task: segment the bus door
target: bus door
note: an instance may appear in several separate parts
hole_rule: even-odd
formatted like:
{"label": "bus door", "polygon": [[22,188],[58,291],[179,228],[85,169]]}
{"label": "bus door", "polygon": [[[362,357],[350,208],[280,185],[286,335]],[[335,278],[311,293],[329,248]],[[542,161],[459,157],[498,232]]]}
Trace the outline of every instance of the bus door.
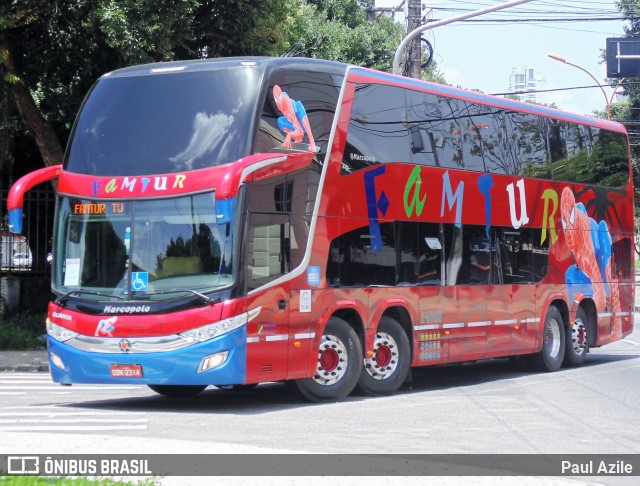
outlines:
{"label": "bus door", "polygon": [[256,317],[247,324],[247,383],[283,380],[287,373],[287,357],[289,338],[289,282],[279,285],[267,286],[263,290],[259,288],[288,272],[290,265],[289,256],[290,232],[289,213],[268,213],[250,212],[248,216],[246,274],[247,287],[249,291],[247,302],[249,310],[260,309]]}

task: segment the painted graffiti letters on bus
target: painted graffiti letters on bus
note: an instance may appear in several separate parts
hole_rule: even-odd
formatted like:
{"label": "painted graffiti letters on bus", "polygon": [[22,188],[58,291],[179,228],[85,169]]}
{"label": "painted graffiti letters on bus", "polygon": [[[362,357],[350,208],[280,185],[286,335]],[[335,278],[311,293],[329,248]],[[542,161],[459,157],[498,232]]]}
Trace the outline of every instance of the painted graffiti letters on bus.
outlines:
{"label": "painted graffiti letters on bus", "polygon": [[480,193],[484,195],[485,201],[485,220],[486,236],[489,237],[489,232],[491,225],[491,190],[494,186],[493,177],[489,174],[482,174],[478,179],[478,188]]}
{"label": "painted graffiti letters on bus", "polygon": [[104,186],[104,190],[102,181],[93,181],[93,196],[99,196],[103,192],[110,195],[137,195],[150,194],[154,192],[162,192],[184,188],[187,177],[185,174],[177,174],[169,176],[135,177],[111,178]]}
{"label": "painted graffiti letters on bus", "polygon": [[451,184],[449,176],[449,171],[446,171],[443,177],[443,188],[441,210],[441,217],[444,217],[445,209],[445,200],[446,200],[449,212],[453,209],[454,204],[456,204],[456,213],[455,226],[459,228],[462,226],[462,212],[464,192],[464,181],[460,181],[456,189],[455,194],[452,190]]}
{"label": "painted graffiti letters on bus", "polygon": [[[404,197],[404,206],[405,212],[408,217],[412,217],[415,209],[416,216],[420,217],[424,208],[427,196],[426,194],[421,197],[421,190],[422,180],[420,174],[420,167],[416,166],[413,170],[405,186]],[[413,195],[409,201],[410,194],[414,194]]]}
{"label": "painted graffiti letters on bus", "polygon": [[[423,181],[420,167],[415,167],[410,174],[404,187],[403,200],[405,214],[410,218],[420,217],[425,209],[428,192]],[[528,211],[525,182],[523,178],[513,183],[509,183],[505,188],[509,203],[509,216],[513,228],[518,229],[529,224],[531,220]],[[455,220],[456,226],[461,227],[464,196],[464,181],[460,181],[454,190],[448,170],[443,175],[440,218],[445,218],[445,206],[450,212],[455,208]],[[555,221],[559,206],[559,196],[555,190],[549,188],[544,190],[541,196],[543,210],[541,227],[542,231],[540,244],[545,242],[549,233],[551,244],[555,244],[558,238]],[[383,201],[385,209],[389,204],[383,191],[380,200],[376,200],[376,190],[374,178],[385,173],[384,165],[379,167],[365,175],[365,188],[367,196],[368,213],[372,227],[372,233],[377,226],[378,204]],[[493,200],[492,191],[495,186],[494,178],[491,174],[485,173],[478,176],[476,184],[478,191],[484,198],[485,225],[487,237],[492,224]]]}
{"label": "painted graffiti letters on bus", "polygon": [[364,178],[365,190],[368,214],[371,239],[371,248],[374,252],[382,249],[382,240],[380,227],[378,217],[378,210],[384,216],[389,208],[389,201],[383,190],[378,199],[376,196],[376,191],[375,178],[384,174],[386,170],[386,166],[382,165],[365,173]]}
{"label": "painted graffiti letters on bus", "polygon": [[[555,215],[559,207],[558,200],[558,193],[552,189],[546,189],[541,196],[544,202],[542,226],[541,239],[541,244],[545,242],[547,237],[547,228],[551,236],[551,244],[555,244],[558,238],[558,236],[555,225]],[[548,203],[552,203],[551,211]]]}
{"label": "painted graffiti letters on bus", "polygon": [[508,184],[506,189],[508,193],[509,199],[510,215],[513,228],[518,229],[522,226],[524,226],[530,221],[527,213],[526,198],[524,183],[524,179],[520,179],[515,183],[519,190],[520,208],[520,214],[519,219],[516,215],[516,209],[514,185],[513,183]]}

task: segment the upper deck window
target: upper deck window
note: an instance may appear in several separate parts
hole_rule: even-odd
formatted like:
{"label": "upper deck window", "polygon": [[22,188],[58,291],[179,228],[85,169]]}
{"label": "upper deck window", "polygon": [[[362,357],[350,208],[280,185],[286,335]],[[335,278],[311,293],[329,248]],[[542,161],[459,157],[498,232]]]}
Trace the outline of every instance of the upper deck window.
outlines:
{"label": "upper deck window", "polygon": [[342,163],[342,174],[348,174],[379,163],[407,162],[450,169],[460,169],[523,177],[540,178],[573,183],[620,187],[629,181],[628,141],[624,133],[579,123],[560,120],[544,114],[534,114],[503,107],[393,86],[360,83],[356,88]]}
{"label": "upper deck window", "polygon": [[65,165],[66,170],[83,174],[116,176],[172,173],[230,163],[249,154],[250,130],[261,75],[255,68],[236,67],[214,70],[103,78],[96,83],[82,109],[73,132]]}

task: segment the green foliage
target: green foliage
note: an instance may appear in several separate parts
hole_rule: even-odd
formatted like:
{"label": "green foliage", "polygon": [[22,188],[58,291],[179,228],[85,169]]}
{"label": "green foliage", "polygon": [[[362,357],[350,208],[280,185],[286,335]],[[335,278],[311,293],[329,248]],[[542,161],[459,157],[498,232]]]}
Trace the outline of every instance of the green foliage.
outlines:
{"label": "green foliage", "polygon": [[24,313],[0,319],[0,350],[33,350],[45,346],[45,342],[41,338],[46,332],[45,319],[46,321],[46,314],[39,314]]}
{"label": "green foliage", "polygon": [[376,17],[373,21],[368,22],[365,11],[356,0],[290,0],[292,13],[289,36],[290,43],[296,47],[300,56],[320,58],[344,62],[386,71],[391,69],[394,53],[401,40],[403,33],[402,27],[385,16]]}
{"label": "green foliage", "polygon": [[370,3],[354,0],[145,0],[98,0],[90,2],[79,2],[75,0],[11,0],[0,5],[0,54],[11,52],[19,75],[9,73],[0,66],[0,82],[9,85],[22,81],[27,86],[44,117],[53,127],[64,146],[80,103],[94,81],[103,73],[128,65],[159,61],[240,55],[280,55],[295,45],[299,51],[298,55],[342,61],[379,69],[390,69],[393,55],[402,35],[402,27],[383,15],[368,23],[363,5]]}

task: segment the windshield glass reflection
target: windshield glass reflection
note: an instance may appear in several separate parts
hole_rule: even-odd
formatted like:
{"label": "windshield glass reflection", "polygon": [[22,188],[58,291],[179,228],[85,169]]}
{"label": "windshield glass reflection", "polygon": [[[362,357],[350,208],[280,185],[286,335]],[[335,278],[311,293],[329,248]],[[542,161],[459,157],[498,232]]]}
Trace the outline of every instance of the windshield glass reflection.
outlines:
{"label": "windshield glass reflection", "polygon": [[[74,290],[88,290],[101,293],[99,297],[103,301],[105,294],[117,299],[171,299],[196,292],[206,292],[230,285],[233,281],[232,244],[231,223],[217,224],[215,220],[215,201],[213,193],[185,197],[142,201],[94,202],[63,197],[58,222],[58,251],[61,257],[56,260],[55,288],[64,294]],[[81,298],[97,298],[88,293],[78,293]]]}

